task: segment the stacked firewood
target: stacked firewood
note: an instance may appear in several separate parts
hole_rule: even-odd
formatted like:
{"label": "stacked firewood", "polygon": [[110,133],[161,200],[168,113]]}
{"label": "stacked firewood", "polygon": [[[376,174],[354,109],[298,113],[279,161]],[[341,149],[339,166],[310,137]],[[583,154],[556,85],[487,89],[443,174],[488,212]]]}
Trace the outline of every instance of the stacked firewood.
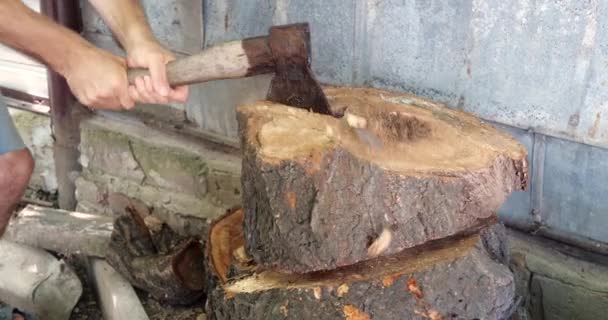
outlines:
{"label": "stacked firewood", "polygon": [[333,108],[345,114],[344,118],[334,118],[263,101],[240,107],[238,111],[239,131],[243,155],[243,208],[232,210],[212,225],[207,245],[208,267],[208,318],[216,319],[501,319],[507,316],[514,300],[514,279],[504,262],[503,248],[495,234],[487,235],[496,223],[496,212],[511,192],[525,189],[527,185],[526,149],[510,137],[470,115],[418,97],[371,89],[328,88],[326,92]]}

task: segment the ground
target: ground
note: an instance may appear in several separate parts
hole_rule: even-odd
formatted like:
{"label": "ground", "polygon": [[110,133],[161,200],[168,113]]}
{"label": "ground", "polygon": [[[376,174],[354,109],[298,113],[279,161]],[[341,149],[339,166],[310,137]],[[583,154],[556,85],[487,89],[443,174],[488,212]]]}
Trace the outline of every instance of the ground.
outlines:
{"label": "ground", "polygon": [[[77,256],[65,256],[56,254],[58,258],[63,258],[68,265],[72,266],[83,284],[83,293],[78,303],[74,309],[70,320],[103,320],[102,312],[96,300],[95,293],[88,279],[86,267],[82,258]],[[204,302],[199,303],[188,307],[174,307],[160,303],[144,292],[136,290],[150,320],[203,320],[207,318],[204,315]],[[56,203],[56,195],[36,190],[27,190],[25,198],[31,200],[41,202]],[[17,209],[22,208],[26,203],[22,203]],[[0,308],[5,306],[0,300]]]}
{"label": "ground", "polygon": [[[83,293],[80,300],[74,309],[70,320],[103,320],[102,312],[97,303],[94,292],[88,280],[86,268],[82,260],[75,256],[65,257],[67,263],[73,267],[83,284]],[[145,292],[137,291],[145,310],[151,320],[202,320],[206,319],[204,315],[204,304],[200,303],[189,307],[174,307],[161,304],[152,298],[148,296]],[[4,306],[0,301],[0,308]]]}
{"label": "ground", "polygon": [[[144,292],[137,290],[138,294],[146,312],[151,320],[197,320],[206,319],[199,316],[204,313],[204,306],[202,303],[188,307],[174,307],[161,304],[149,296]],[[83,283],[83,294],[72,315],[71,320],[103,320],[101,310],[96,301],[94,293],[86,275],[86,269],[81,260],[76,257],[66,257],[68,263],[74,267],[76,272]]]}

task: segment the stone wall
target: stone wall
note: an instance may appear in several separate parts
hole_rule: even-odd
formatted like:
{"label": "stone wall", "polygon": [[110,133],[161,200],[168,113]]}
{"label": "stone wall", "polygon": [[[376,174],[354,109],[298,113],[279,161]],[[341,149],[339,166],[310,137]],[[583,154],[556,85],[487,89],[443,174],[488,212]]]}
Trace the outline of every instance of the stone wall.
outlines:
{"label": "stone wall", "polygon": [[30,189],[35,190],[42,190],[46,192],[53,193],[57,192],[57,182],[55,174],[55,168],[53,156],[53,140],[51,134],[50,118],[47,116],[17,109],[9,108],[9,111],[24,142],[31,151],[36,163],[35,169],[30,182]]}
{"label": "stone wall", "polygon": [[85,212],[111,214],[108,199],[109,195],[115,192],[122,193],[141,200],[154,209],[155,213],[174,227],[187,232],[198,232],[207,221],[222,214],[229,208],[240,203],[240,159],[236,153],[214,150],[213,146],[202,140],[149,127],[138,121],[127,117],[109,119],[99,116],[84,121],[81,125],[81,154],[80,161],[83,167],[83,171],[76,181],[78,206],[78,210]]}

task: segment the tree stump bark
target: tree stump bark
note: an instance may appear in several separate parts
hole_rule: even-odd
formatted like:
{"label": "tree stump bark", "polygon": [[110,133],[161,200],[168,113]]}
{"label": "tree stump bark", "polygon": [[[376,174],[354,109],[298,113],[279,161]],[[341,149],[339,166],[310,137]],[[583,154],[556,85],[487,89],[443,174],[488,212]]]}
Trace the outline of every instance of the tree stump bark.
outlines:
{"label": "tree stump bark", "polygon": [[[235,319],[297,319],[301,320],[314,319],[366,320],[403,319],[504,319],[514,299],[514,279],[507,267],[491,259],[477,235],[472,235],[438,240],[388,256],[384,256],[339,269],[305,274],[288,274],[258,269],[239,257],[240,248],[234,248],[234,240],[227,237],[211,237],[209,243],[213,268],[209,271],[219,279],[208,293],[207,317],[214,320]],[[241,226],[238,217],[221,223],[222,234],[238,234]]]}
{"label": "tree stump bark", "polygon": [[247,250],[259,265],[291,272],[301,273],[334,269],[378,256],[391,254],[434,240],[466,232],[472,228],[492,223],[497,210],[511,191],[526,189],[527,183],[527,153],[524,147],[508,136],[470,115],[433,102],[412,96],[371,89],[327,88],[326,93],[331,105],[338,113],[345,112],[345,117],[339,119],[264,101],[240,107],[238,111],[239,131],[243,153],[242,183]]}

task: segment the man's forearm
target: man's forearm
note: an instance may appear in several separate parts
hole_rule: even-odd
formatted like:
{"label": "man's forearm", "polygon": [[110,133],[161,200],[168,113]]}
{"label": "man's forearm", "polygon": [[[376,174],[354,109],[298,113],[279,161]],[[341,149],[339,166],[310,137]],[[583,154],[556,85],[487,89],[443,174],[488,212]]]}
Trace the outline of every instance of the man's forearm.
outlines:
{"label": "man's forearm", "polygon": [[144,12],[138,0],[89,0],[103,18],[125,50],[128,52],[143,42],[148,41],[156,41],[151,30]]}
{"label": "man's forearm", "polygon": [[55,23],[46,17],[35,12],[28,8],[19,0],[0,0],[0,42],[14,48],[40,60],[59,73],[64,74],[70,66],[70,62],[74,60],[84,49],[92,48],[91,45],[74,32]]}

